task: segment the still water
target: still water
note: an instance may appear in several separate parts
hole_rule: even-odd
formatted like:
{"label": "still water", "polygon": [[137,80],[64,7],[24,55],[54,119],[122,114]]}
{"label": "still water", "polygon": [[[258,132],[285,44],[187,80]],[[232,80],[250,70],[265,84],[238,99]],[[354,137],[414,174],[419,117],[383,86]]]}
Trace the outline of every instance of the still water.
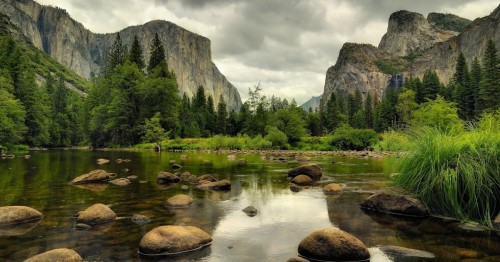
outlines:
{"label": "still water", "polygon": [[[263,159],[262,155],[238,154],[237,158],[247,161],[229,161],[226,154],[182,153],[190,158],[180,160],[181,153],[127,152],[48,151],[32,153],[28,160],[22,156],[11,159],[0,160],[0,206],[21,205],[32,207],[44,213],[44,218],[30,230],[18,231],[0,230],[0,261],[20,261],[42,252],[57,248],[69,248],[75,250],[87,261],[229,261],[284,261],[297,255],[297,247],[301,240],[310,233],[321,228],[334,226],[353,234],[368,246],[372,256],[372,261],[403,261],[383,254],[378,247],[388,245],[394,245],[427,251],[435,255],[434,261],[460,261],[466,259],[480,259],[486,261],[500,261],[500,233],[491,231],[478,231],[474,228],[462,229],[456,221],[435,218],[419,219],[406,219],[389,215],[368,213],[358,208],[361,201],[377,190],[391,184],[391,176],[397,159],[364,159],[326,155],[311,155],[310,161],[322,166],[324,179],[345,185],[346,189],[341,195],[325,196],[321,190],[321,186],[314,186],[297,193],[291,192],[286,177],[287,169],[301,165],[296,161],[281,162]],[[140,256],[137,252],[140,240],[145,233],[159,225],[195,225],[210,234],[214,239],[212,245],[199,251],[175,258],[169,257],[151,259]],[[161,171],[171,171],[170,159],[184,166],[180,171],[188,171],[193,175],[211,174],[219,179],[230,179],[232,187],[230,191],[222,192],[202,191],[185,182],[169,187],[156,184],[156,176]],[[74,214],[96,203],[109,204],[119,217],[115,222],[85,231],[75,230]],[[129,186],[118,186],[111,184],[96,186],[75,186],[68,184],[73,178],[95,169],[103,169],[120,177],[137,176]],[[163,206],[166,199],[178,193],[189,194],[196,202],[187,209],[168,209]],[[136,225],[129,218],[134,214],[143,214],[153,219],[149,224]],[[249,205],[255,206],[259,211],[257,216],[249,217],[241,210]],[[95,162],[99,157],[111,160],[109,164],[99,165]],[[117,158],[132,160],[128,163],[115,163]],[[433,261],[429,260],[414,260],[406,259],[404,261]],[[184,184],[189,189],[181,189]]]}

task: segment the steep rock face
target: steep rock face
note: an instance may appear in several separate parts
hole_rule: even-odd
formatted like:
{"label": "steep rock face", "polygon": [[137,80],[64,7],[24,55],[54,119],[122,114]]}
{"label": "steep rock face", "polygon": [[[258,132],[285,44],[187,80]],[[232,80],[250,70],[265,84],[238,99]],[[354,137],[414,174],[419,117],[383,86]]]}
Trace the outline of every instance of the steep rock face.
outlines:
{"label": "steep rock face", "polygon": [[432,12],[428,14],[427,19],[428,21],[431,25],[444,30],[448,30],[458,32],[463,32],[466,26],[473,22],[469,20],[452,14],[445,14]]}
{"label": "steep rock face", "polygon": [[[109,34],[95,34],[88,30],[81,24],[71,18],[64,9],[40,5],[32,0],[0,0],[0,10],[10,18],[13,24],[19,27],[26,37],[30,39],[36,47],[46,52],[58,61],[72,69],[80,75],[86,78],[99,75],[107,52],[115,39],[117,33]],[[212,95],[214,102],[218,103],[221,94],[230,109],[238,109],[241,105],[241,99],[237,90],[220,72],[211,60],[210,40],[204,37],[186,30],[172,23],[164,21],[153,21],[140,26],[129,27],[119,32],[124,43],[130,44],[135,34],[139,37],[144,51],[145,61],[149,60],[149,47],[155,34],[158,34],[165,48],[169,67],[176,75],[181,93],[185,93],[190,97],[194,94],[198,86],[202,85],[205,89],[206,95]]]}
{"label": "steep rock face", "polygon": [[451,37],[456,35],[459,33],[444,30],[431,26],[423,15],[417,13],[406,11],[399,11],[392,14],[389,19],[389,23],[387,32],[383,37],[379,45],[379,49],[398,56],[405,56],[412,52],[420,52],[431,47],[433,44],[447,40]]}
{"label": "steep rock face", "polygon": [[495,42],[496,46],[500,46],[500,5],[490,15],[485,17],[476,19],[464,29],[464,31],[456,37],[454,37],[445,42],[435,44],[424,52],[420,57],[417,57],[409,67],[407,73],[421,78],[427,68],[436,71],[441,81],[447,84],[451,80],[455,71],[456,62],[460,52],[463,52],[467,62],[470,66],[475,56],[481,61],[484,54],[487,41],[491,39]]}
{"label": "steep rock face", "polygon": [[385,89],[388,85],[391,79],[391,75],[380,71],[375,64],[376,61],[392,58],[390,54],[368,44],[345,43],[340,51],[336,64],[328,69],[326,77],[323,98],[321,102],[324,106],[330,97],[332,92],[339,90],[349,93],[354,93],[356,89],[359,89],[363,95],[370,93],[371,97],[376,97],[381,98]]}

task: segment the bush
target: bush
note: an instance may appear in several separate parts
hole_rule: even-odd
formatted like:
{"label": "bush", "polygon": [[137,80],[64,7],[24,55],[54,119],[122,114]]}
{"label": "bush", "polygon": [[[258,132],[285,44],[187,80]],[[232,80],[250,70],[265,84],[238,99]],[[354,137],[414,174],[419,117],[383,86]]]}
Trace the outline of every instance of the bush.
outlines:
{"label": "bush", "polygon": [[273,126],[267,128],[267,134],[264,139],[266,139],[272,143],[272,147],[275,148],[279,149],[283,149],[288,147],[288,138],[286,134],[278,129],[277,127]]}
{"label": "bush", "polygon": [[456,134],[451,134],[435,128],[427,128],[422,131],[415,141],[417,148],[413,153],[404,158],[399,170],[401,175],[397,177],[397,183],[407,190],[415,194],[430,208],[431,212],[453,216],[463,220],[476,220],[487,226],[491,226],[493,217],[500,211],[500,149],[500,132],[496,129],[483,130],[479,129]]}
{"label": "bush", "polygon": [[455,133],[463,131],[463,123],[460,119],[457,113],[457,109],[455,103],[445,101],[440,95],[434,100],[429,101],[421,105],[421,106],[418,110],[414,111],[413,116],[411,123],[412,127],[420,128],[421,127],[429,127],[437,129],[442,132]]}
{"label": "bush", "polygon": [[249,138],[246,140],[246,144],[245,149],[254,150],[271,149],[272,147],[272,143],[264,138],[260,135],[257,135],[257,136],[253,138]]}
{"label": "bush", "polygon": [[368,129],[356,129],[346,126],[344,126],[337,129],[331,139],[330,144],[335,147],[342,150],[364,150],[372,148],[372,146],[378,142],[378,137],[374,130]]}
{"label": "bush", "polygon": [[381,134],[381,140],[374,146],[375,150],[380,151],[390,151],[394,152],[403,151],[408,151],[416,148],[415,143],[411,140],[409,135],[404,133],[394,131],[390,130]]}

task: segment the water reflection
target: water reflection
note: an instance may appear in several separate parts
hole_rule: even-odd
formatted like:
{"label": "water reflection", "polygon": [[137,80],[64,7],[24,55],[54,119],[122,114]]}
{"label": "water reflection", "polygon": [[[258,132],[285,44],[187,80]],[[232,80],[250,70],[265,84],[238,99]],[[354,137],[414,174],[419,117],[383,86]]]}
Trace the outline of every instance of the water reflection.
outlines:
{"label": "water reflection", "polygon": [[[335,226],[353,234],[369,246],[373,261],[391,261],[378,246],[393,245],[423,250],[436,254],[436,261],[458,261],[466,256],[484,259],[500,255],[500,241],[497,233],[468,231],[457,227],[455,222],[433,218],[417,220],[396,218],[389,215],[366,213],[359,208],[359,203],[373,191],[385,186],[389,181],[389,174],[393,172],[393,160],[369,159],[355,159],[322,155],[312,157],[311,161],[319,164],[323,169],[326,180],[346,184],[347,188],[342,194],[327,196],[323,194],[320,186],[314,186],[297,193],[291,193],[285,171],[300,164],[262,160],[259,155],[236,155],[246,162],[229,161],[225,154],[182,153],[188,158],[181,157],[180,153],[122,152],[51,151],[47,152],[33,152],[30,159],[18,158],[0,161],[0,206],[11,205],[24,205],[34,207],[45,215],[37,225],[4,231],[0,230],[0,261],[18,261],[54,248],[72,248],[88,261],[171,261],[175,260],[230,261],[284,261],[296,255],[299,242],[308,234],[323,227]],[[144,258],[137,253],[138,245],[143,235],[158,225],[194,225],[212,235],[214,240],[212,246],[175,258]],[[167,186],[156,184],[156,176],[161,171],[172,172],[170,160],[174,160],[183,166],[181,172],[188,171],[193,175],[211,174],[219,179],[231,180],[231,191],[220,192],[199,190],[187,181]],[[96,203],[109,204],[119,217],[115,222],[83,231],[75,230],[74,214]],[[74,186],[67,183],[77,176],[86,173],[94,169],[101,169],[117,174],[117,178],[137,176],[128,186],[122,187],[110,184],[84,185]],[[164,205],[167,198],[180,193],[187,194],[194,199],[193,205],[185,209],[167,209]],[[151,223],[137,225],[131,220],[132,214],[141,214],[151,218]],[[256,217],[249,217],[241,210],[250,205],[254,206],[260,211]],[[98,158],[110,159],[110,163],[102,165],[95,163]],[[116,163],[117,158],[131,160],[131,162]]]}

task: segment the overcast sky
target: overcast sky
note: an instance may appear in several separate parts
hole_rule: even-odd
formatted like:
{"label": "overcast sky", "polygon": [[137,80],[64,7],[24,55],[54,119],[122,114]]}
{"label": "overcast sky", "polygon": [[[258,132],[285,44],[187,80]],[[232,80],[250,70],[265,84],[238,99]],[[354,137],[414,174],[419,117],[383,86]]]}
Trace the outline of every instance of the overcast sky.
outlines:
{"label": "overcast sky", "polygon": [[128,26],[143,24],[151,20],[160,19],[166,20],[211,39],[213,60],[220,70],[238,89],[244,101],[248,96],[248,88],[252,87],[260,81],[265,95],[274,95],[291,100],[293,97],[300,104],[306,101],[312,96],[320,95],[323,91],[326,70],[335,63],[341,46],[346,42],[370,43],[377,46],[387,27],[388,18],[391,13],[402,9],[422,13],[425,17],[430,12],[452,13],[472,20],[490,14],[498,5],[498,0],[359,0],[355,1],[347,0],[147,0],[35,0],[42,4],[58,6],[67,10],[71,16],[93,32],[102,33],[116,32]]}

